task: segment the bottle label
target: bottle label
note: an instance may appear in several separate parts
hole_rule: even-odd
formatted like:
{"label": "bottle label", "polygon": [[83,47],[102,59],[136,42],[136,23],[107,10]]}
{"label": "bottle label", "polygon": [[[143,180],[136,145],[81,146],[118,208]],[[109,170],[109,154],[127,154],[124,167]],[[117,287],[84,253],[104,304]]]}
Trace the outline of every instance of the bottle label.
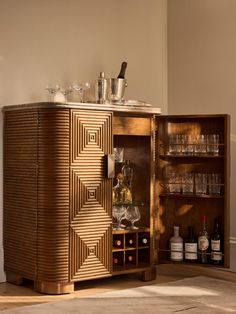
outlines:
{"label": "bottle label", "polygon": [[185,243],[185,259],[190,260],[197,260],[197,243]]}
{"label": "bottle label", "polygon": [[214,251],[220,251],[220,240],[211,240],[211,250]]}
{"label": "bottle label", "polygon": [[222,259],[222,253],[220,252],[211,252],[211,260],[217,261],[221,261]]}
{"label": "bottle label", "polygon": [[171,243],[171,260],[176,261],[182,261],[183,259],[183,243]]}
{"label": "bottle label", "polygon": [[204,251],[206,251],[208,249],[209,245],[209,241],[207,237],[205,236],[200,236],[198,239],[198,244],[199,250]]}

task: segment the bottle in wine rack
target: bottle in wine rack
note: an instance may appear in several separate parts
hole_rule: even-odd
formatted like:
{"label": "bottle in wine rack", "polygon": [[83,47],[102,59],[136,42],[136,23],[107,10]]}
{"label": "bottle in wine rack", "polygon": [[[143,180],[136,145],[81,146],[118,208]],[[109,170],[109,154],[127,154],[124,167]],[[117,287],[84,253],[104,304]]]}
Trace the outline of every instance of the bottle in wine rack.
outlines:
{"label": "bottle in wine rack", "polygon": [[139,246],[148,246],[149,244],[149,236],[148,238],[147,234],[140,234],[139,237]]}
{"label": "bottle in wine rack", "polygon": [[120,260],[116,257],[113,258],[113,263],[114,265],[118,265],[119,261]]}
{"label": "bottle in wine rack", "polygon": [[190,226],[188,228],[188,238],[185,240],[184,245],[184,257],[186,262],[196,262],[198,258],[197,251],[197,241],[194,235],[193,228],[194,227]]}
{"label": "bottle in wine rack", "polygon": [[222,255],[222,238],[219,229],[219,223],[218,219],[215,219],[214,224],[214,230],[211,236],[210,243],[211,241],[211,263],[217,265],[221,265],[223,260]]}
{"label": "bottle in wine rack", "polygon": [[170,259],[173,261],[183,261],[183,239],[179,234],[179,226],[174,226],[174,233],[173,237],[170,238]]}
{"label": "bottle in wine rack", "polygon": [[209,237],[206,225],[206,222],[207,218],[204,214],[201,218],[202,226],[202,228],[199,234],[198,239],[199,258],[199,260],[200,262],[205,264],[208,263],[209,244]]}
{"label": "bottle in wine rack", "polygon": [[117,248],[122,248],[122,241],[119,239],[115,239],[113,243],[113,246]]}

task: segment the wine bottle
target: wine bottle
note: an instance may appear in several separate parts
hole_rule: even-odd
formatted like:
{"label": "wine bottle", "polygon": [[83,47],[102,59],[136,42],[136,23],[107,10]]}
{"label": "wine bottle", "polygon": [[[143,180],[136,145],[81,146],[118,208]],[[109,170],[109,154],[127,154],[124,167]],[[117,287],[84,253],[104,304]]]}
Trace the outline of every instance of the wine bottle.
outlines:
{"label": "wine bottle", "polygon": [[114,242],[114,246],[117,247],[121,247],[122,243],[122,241],[118,239],[119,240],[115,240]]}
{"label": "wine bottle", "polygon": [[210,239],[211,245],[211,263],[218,265],[222,264],[222,241],[219,228],[219,223],[218,219],[215,219],[214,222],[214,230],[211,236],[211,241]]}
{"label": "wine bottle", "polygon": [[128,241],[128,245],[133,245],[134,243],[133,239],[129,239]]}
{"label": "wine bottle", "polygon": [[209,242],[209,237],[206,225],[206,222],[207,218],[204,214],[201,218],[202,226],[202,228],[199,234],[198,238],[198,242],[199,256],[200,254],[199,259],[201,263],[208,263]]}
{"label": "wine bottle", "polygon": [[113,260],[113,264],[117,265],[119,261],[118,258],[114,257]]}
{"label": "wine bottle", "polygon": [[128,262],[132,262],[134,258],[133,257],[132,255],[128,255],[127,258]]}
{"label": "wine bottle", "polygon": [[185,261],[188,262],[196,262],[198,257],[197,254],[197,241],[195,237],[194,236],[193,228],[194,227],[190,226],[188,228],[188,237],[185,241],[184,246],[185,255],[184,253]]}
{"label": "wine bottle", "polygon": [[170,259],[173,261],[183,261],[183,239],[179,234],[179,226],[174,226],[173,229],[174,229],[174,233],[173,237],[170,238]]}
{"label": "wine bottle", "polygon": [[122,62],[120,71],[117,77],[117,78],[124,79],[125,78],[125,74],[127,66],[127,62]]}

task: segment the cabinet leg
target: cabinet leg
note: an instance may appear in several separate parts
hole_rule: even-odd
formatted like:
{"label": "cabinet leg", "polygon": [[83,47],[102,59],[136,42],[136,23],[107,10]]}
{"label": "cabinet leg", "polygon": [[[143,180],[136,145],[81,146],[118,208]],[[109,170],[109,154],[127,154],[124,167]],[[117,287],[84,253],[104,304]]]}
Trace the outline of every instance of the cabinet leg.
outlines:
{"label": "cabinet leg", "polygon": [[74,291],[74,283],[69,282],[65,283],[57,282],[37,281],[35,281],[34,284],[34,290],[35,290],[41,293],[50,294],[64,294],[73,293]]}
{"label": "cabinet leg", "polygon": [[23,281],[23,277],[17,274],[12,272],[6,271],[6,281],[13,284],[18,285],[22,285]]}
{"label": "cabinet leg", "polygon": [[143,271],[141,274],[141,279],[144,281],[148,281],[155,280],[156,278],[156,269],[157,268],[153,267],[151,269]]}

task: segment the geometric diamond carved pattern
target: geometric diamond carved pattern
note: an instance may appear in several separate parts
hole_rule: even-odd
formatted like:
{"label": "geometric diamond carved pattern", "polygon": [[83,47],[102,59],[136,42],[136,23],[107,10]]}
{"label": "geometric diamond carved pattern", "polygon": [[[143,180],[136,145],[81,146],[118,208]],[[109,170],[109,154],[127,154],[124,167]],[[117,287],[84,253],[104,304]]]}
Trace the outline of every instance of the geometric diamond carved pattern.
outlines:
{"label": "geometric diamond carved pattern", "polygon": [[70,219],[70,251],[71,261],[70,274],[71,280],[78,281],[88,279],[111,276],[112,270],[112,246],[111,242],[112,234],[111,226],[112,222],[111,214],[112,204],[112,180],[104,177],[105,171],[105,162],[104,155],[111,154],[113,150],[112,139],[112,130],[111,126],[112,118],[112,114],[107,112],[95,111],[71,110],[71,142],[70,175],[70,194],[71,198]]}
{"label": "geometric diamond carved pattern", "polygon": [[78,230],[73,230],[73,245],[76,249],[72,257],[74,266],[72,270],[72,274],[71,279],[81,280],[97,278],[109,276],[111,275],[110,268],[111,270],[111,265],[110,256],[106,253],[109,248],[106,243],[109,243],[110,232],[109,228],[102,228],[91,234],[87,232],[82,232]]}
{"label": "geometric diamond carved pattern", "polygon": [[101,156],[105,154],[111,153],[111,144],[112,142],[108,135],[111,134],[111,114],[109,113],[96,112],[92,117],[88,113],[74,111],[72,115],[72,130],[73,136],[71,137],[75,140],[72,141],[72,163],[77,162],[79,157],[88,156]]}

